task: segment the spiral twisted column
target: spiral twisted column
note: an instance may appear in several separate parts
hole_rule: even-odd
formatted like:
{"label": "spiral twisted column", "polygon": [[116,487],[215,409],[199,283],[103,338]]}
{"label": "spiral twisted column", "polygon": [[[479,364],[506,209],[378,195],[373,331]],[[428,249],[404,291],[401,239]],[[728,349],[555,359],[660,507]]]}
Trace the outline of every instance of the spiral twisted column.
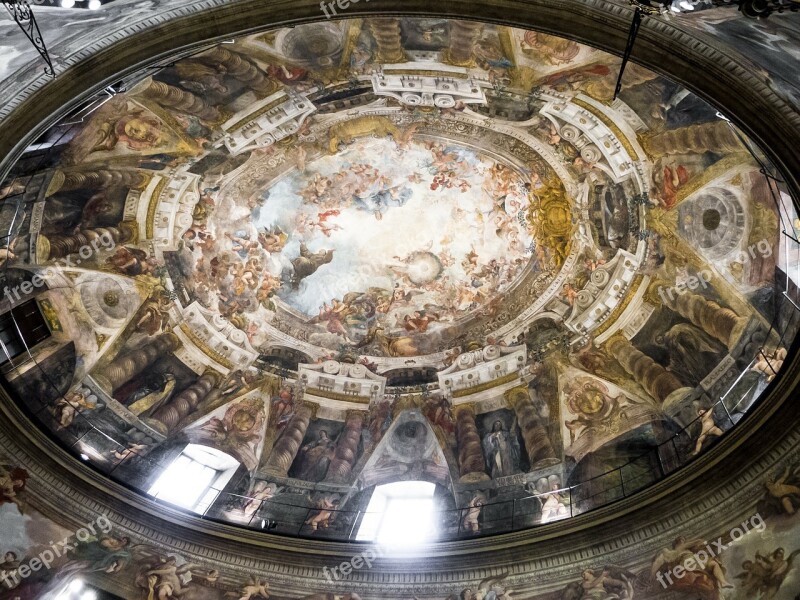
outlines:
{"label": "spiral twisted column", "polygon": [[118,244],[130,241],[133,237],[133,230],[129,227],[118,226],[120,227],[109,227],[82,229],[76,234],[67,235],[53,234],[45,236],[49,243],[49,259],[55,259],[64,258],[72,254],[78,253],[84,248],[95,248],[90,251],[90,255],[96,250],[102,248],[109,249]]}
{"label": "spiral twisted column", "polygon": [[669,395],[673,392],[684,387],[677,377],[635,347],[624,336],[616,336],[607,342],[607,348],[620,364],[659,404],[663,404]]}
{"label": "spiral twisted column", "polygon": [[530,470],[540,467],[558,460],[547,431],[542,422],[532,401],[527,387],[520,386],[507,391],[505,395],[507,401],[514,409],[529,458]]}
{"label": "spiral twisted column", "polygon": [[48,195],[59,191],[66,191],[78,189],[96,189],[114,187],[128,187],[138,189],[143,189],[149,180],[149,176],[144,172],[132,169],[114,169],[99,168],[76,171],[57,172],[49,189]]}
{"label": "spiral twisted column", "polygon": [[159,81],[150,80],[149,84],[140,92],[142,96],[150,99],[167,108],[173,108],[207,121],[216,121],[220,119],[220,113],[218,109],[210,105],[204,100],[192,93]]}
{"label": "spiral twisted column", "polygon": [[458,452],[459,473],[462,480],[471,480],[488,479],[481,444],[480,436],[478,432],[474,407],[470,404],[463,404],[455,407],[456,429],[456,436]]}
{"label": "spiral twisted column", "polygon": [[164,427],[167,433],[171,433],[184,418],[195,412],[198,406],[208,395],[211,391],[220,382],[220,376],[216,372],[207,371],[193,384],[178,394],[168,403],[160,408],[153,414],[152,419],[161,423]]}
{"label": "spiral twisted column", "polygon": [[474,66],[474,54],[475,46],[479,40],[483,30],[483,24],[478,22],[468,21],[457,21],[455,20],[450,22],[450,45],[445,54],[445,61],[453,65],[463,67]]}
{"label": "spiral twisted column", "polygon": [[276,475],[286,476],[300,448],[315,411],[312,405],[303,403],[298,408],[295,414],[287,425],[283,433],[275,443],[266,464],[266,470]]}
{"label": "spiral twisted column", "polygon": [[143,345],[116,358],[103,368],[95,379],[104,384],[112,393],[124,384],[153,364],[159,358],[168,353],[173,352],[181,347],[181,341],[173,332],[167,332],[159,335],[147,341]]}
{"label": "spiral twisted column", "polygon": [[208,53],[198,58],[200,61],[222,66],[227,74],[241,82],[253,90],[267,96],[276,91],[279,87],[277,83],[269,79],[266,73],[247,57],[239,53],[218,45]]}
{"label": "spiral twisted column", "polygon": [[383,63],[400,63],[405,62],[407,58],[403,49],[401,28],[399,19],[393,18],[377,18],[369,20],[369,25],[370,31],[375,39],[378,47],[378,62]]}
{"label": "spiral twisted column", "polygon": [[727,122],[720,119],[709,123],[696,124],[681,128],[666,131],[645,139],[643,143],[645,149],[651,156],[658,157],[672,154],[699,153],[708,151],[727,152],[744,151],[741,143]]}
{"label": "spiral twisted column", "polygon": [[748,320],[746,317],[740,317],[734,311],[704,297],[690,292],[685,292],[681,294],[666,294],[665,305],[722,343],[729,349],[735,344],[739,333],[743,330]]}
{"label": "spiral twisted column", "polygon": [[326,475],[326,481],[343,481],[350,475],[358,457],[358,449],[366,414],[362,411],[348,411],[343,432],[338,441],[334,456]]}

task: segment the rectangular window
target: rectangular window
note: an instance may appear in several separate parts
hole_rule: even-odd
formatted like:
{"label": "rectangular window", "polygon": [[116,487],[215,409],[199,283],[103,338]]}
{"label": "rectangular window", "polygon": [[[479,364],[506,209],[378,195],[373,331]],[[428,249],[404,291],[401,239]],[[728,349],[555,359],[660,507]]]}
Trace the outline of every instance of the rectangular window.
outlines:
{"label": "rectangular window", "polygon": [[148,493],[158,499],[187,509],[203,515],[212,504],[238,468],[239,462],[232,457],[213,448],[188,444],[183,451],[163,472]]}
{"label": "rectangular window", "polygon": [[43,317],[35,300],[31,300],[13,308],[0,316],[0,365],[19,356],[43,341],[50,337],[51,333]]}

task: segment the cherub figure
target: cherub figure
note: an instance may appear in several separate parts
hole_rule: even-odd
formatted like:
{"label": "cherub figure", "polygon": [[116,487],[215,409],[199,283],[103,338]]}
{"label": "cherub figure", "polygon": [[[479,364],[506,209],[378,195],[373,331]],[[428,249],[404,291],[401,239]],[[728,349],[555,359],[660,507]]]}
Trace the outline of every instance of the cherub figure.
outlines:
{"label": "cherub figure", "polygon": [[251,497],[247,498],[240,510],[248,519],[253,517],[263,502],[271,499],[281,491],[276,484],[262,481],[256,484]]}
{"label": "cherub figure", "polygon": [[15,503],[21,515],[23,512],[24,503],[18,494],[24,490],[29,476],[26,470],[19,468],[14,468],[9,471],[0,465],[0,506],[6,503]]}
{"label": "cherub figure", "polygon": [[718,437],[724,434],[723,430],[718,427],[713,417],[713,409],[698,408],[697,414],[700,419],[701,431],[696,442],[692,456],[695,456],[699,454],[705,441],[712,437]]}
{"label": "cherub figure", "polygon": [[334,513],[339,503],[339,498],[335,495],[322,495],[316,501],[312,502],[313,506],[318,509],[315,514],[313,514],[304,522],[314,531],[329,528],[334,517]]}
{"label": "cherub figure", "polygon": [[238,600],[254,600],[258,598],[266,600],[270,598],[269,591],[269,586],[268,582],[253,575],[243,587],[240,592],[230,592],[226,594],[226,597],[234,597],[239,596]]}
{"label": "cherub figure", "polygon": [[766,480],[765,485],[767,492],[767,499],[773,503],[778,503],[783,512],[789,515],[794,515],[800,505],[800,467],[793,470],[788,464],[783,473],[780,477],[770,477]]}
{"label": "cherub figure", "polygon": [[567,302],[570,306],[574,306],[576,299],[578,295],[578,291],[569,283],[564,283],[562,290],[562,295]]}
{"label": "cherub figure", "polygon": [[477,493],[469,502],[462,517],[462,522],[461,522],[463,530],[470,533],[480,533],[480,525],[479,520],[483,507],[486,502],[486,497],[481,493]]}
{"label": "cherub figure", "polygon": [[64,397],[57,399],[54,405],[50,408],[50,412],[58,422],[59,428],[64,429],[68,428],[74,421],[75,416],[80,412],[84,410],[93,410],[98,408],[98,403],[89,401],[84,394],[76,390],[67,393]]}

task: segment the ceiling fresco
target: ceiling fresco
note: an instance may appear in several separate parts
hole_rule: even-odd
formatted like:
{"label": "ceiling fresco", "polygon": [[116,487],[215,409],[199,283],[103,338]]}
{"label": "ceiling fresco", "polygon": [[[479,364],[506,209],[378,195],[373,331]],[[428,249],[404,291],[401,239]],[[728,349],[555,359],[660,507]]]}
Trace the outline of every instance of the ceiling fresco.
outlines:
{"label": "ceiling fresco", "polygon": [[[275,533],[341,539],[351,535],[375,485],[407,480],[434,482],[444,537],[466,537],[534,525],[585,512],[647,485],[707,449],[742,418],[779,371],[795,330],[781,303],[781,215],[771,187],[740,137],[715,109],[670,80],[635,65],[628,67],[619,98],[612,97],[620,60],[567,39],[487,24],[430,19],[378,18],[306,25],[238,38],[125,82],[126,90],[52,128],[22,158],[1,191],[0,224],[9,234],[1,251],[4,308],[28,347],[1,365],[8,390],[54,436],[101,471],[145,493],[190,443],[232,456],[240,467],[200,512],[250,528],[273,522]],[[606,472],[627,480],[627,492],[601,486]]]}

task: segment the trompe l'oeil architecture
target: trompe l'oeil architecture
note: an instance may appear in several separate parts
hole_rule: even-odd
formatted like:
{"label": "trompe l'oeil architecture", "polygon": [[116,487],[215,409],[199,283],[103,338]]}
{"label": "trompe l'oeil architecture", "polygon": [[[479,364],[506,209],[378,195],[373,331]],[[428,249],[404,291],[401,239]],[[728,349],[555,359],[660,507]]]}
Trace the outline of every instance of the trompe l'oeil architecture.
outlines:
{"label": "trompe l'oeil architecture", "polygon": [[9,103],[0,112],[4,181],[0,190],[0,330],[3,418],[0,433],[0,598],[263,599],[725,599],[794,600],[800,590],[796,567],[800,473],[794,392],[798,314],[797,109],[796,53],[800,23],[791,13],[751,22],[729,7],[649,11],[617,87],[631,7],[618,3],[487,2],[446,8],[373,0],[326,14],[310,3],[116,2],[88,11],[33,6],[57,76],[43,74],[33,46],[16,45],[3,73]]}

